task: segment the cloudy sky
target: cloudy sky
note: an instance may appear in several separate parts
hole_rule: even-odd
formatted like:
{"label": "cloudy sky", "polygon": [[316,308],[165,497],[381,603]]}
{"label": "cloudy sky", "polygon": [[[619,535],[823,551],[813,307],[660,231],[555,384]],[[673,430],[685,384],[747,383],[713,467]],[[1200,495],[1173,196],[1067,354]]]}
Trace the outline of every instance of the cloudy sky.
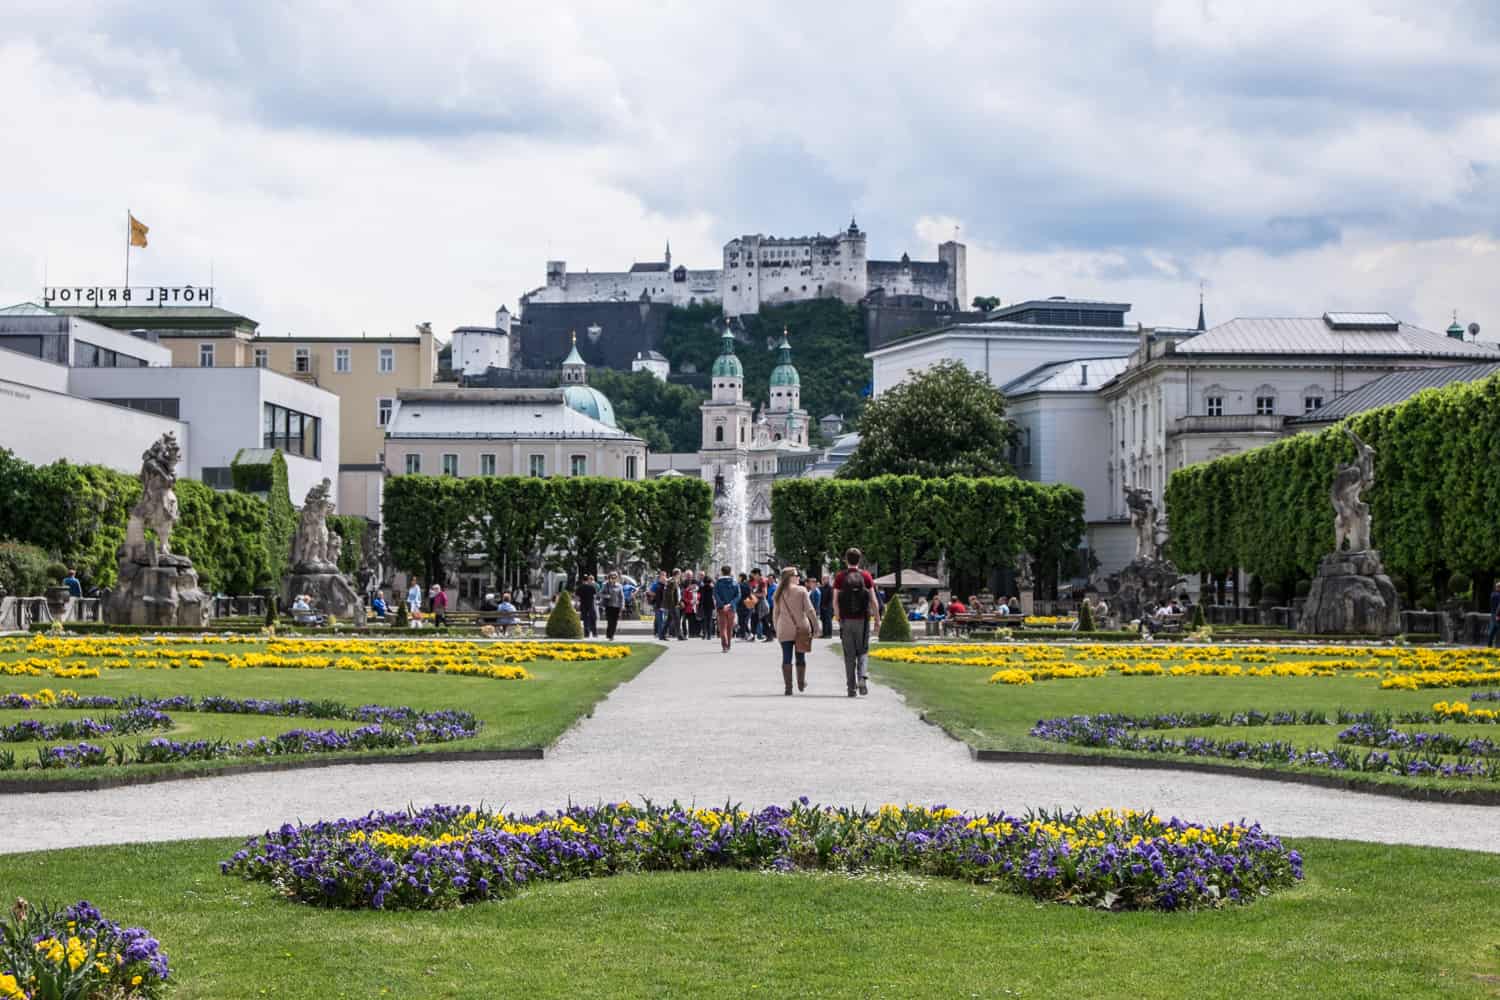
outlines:
{"label": "cloudy sky", "polygon": [[0,304],[36,298],[43,284],[120,284],[126,207],[153,228],[131,266],[135,283],[216,283],[222,304],[256,317],[270,333],[404,332],[425,319],[440,331],[486,319],[543,281],[545,259],[606,271],[658,256],[669,238],[677,262],[717,267],[723,242],[742,231],[784,235],[835,231],[856,214],[875,256],[929,258],[956,227],[969,247],[969,290],[1012,300],[1061,294],[1133,301],[1132,321],[1167,325],[1192,323],[1203,280],[1211,323],[1237,315],[1312,315],[1327,309],[1383,309],[1434,330],[1447,326],[1453,309],[1500,338],[1500,7],[1488,0],[1220,0],[836,3],[333,3],[76,2],[8,0],[0,17]]}

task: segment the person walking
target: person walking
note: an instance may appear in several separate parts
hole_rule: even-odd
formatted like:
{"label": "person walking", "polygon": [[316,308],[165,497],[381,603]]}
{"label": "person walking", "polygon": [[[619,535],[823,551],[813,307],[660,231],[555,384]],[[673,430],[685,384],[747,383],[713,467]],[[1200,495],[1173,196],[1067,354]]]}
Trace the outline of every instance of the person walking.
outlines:
{"label": "person walking", "polygon": [[858,548],[852,547],[845,552],[845,569],[834,578],[833,583],[840,626],[839,631],[844,660],[848,698],[868,694],[867,671],[870,626],[879,627],[880,610],[872,575],[860,568],[862,554]]}
{"label": "person walking", "polygon": [[795,655],[796,684],[798,691],[806,691],[806,653],[811,650],[812,638],[818,629],[817,613],[806,587],[800,582],[796,567],[789,566],[783,569],[775,594],[772,617],[773,627],[782,651],[782,673],[785,687],[784,694],[790,696],[793,692],[793,660]]}
{"label": "person walking", "polygon": [[699,633],[701,638],[707,642],[717,638],[716,605],[714,597],[714,582],[710,579],[709,570],[704,570],[701,574],[700,594],[698,603],[699,609]]}
{"label": "person walking", "polygon": [[734,580],[730,566],[726,565],[720,568],[720,575],[714,584],[711,595],[717,617],[718,633],[723,652],[727,654],[730,650],[741,596],[740,584]]}
{"label": "person walking", "polygon": [[431,607],[434,618],[434,628],[443,628],[447,626],[446,612],[448,605],[448,600],[445,590],[437,584],[432,584]]}
{"label": "person walking", "polygon": [[666,614],[666,618],[662,638],[666,640],[680,639],[678,633],[680,624],[682,591],[681,574],[679,570],[674,569],[663,590],[663,604]]}
{"label": "person walking", "polygon": [[602,589],[601,602],[604,608],[606,619],[606,638],[612,641],[615,637],[617,628],[625,602],[624,591],[618,571],[611,571]]}
{"label": "person walking", "polygon": [[678,639],[685,640],[696,636],[698,618],[697,609],[699,597],[699,586],[695,580],[693,570],[686,570],[682,590],[680,623],[678,631]]}
{"label": "person walking", "polygon": [[745,572],[740,572],[738,580],[738,588],[739,596],[735,605],[737,625],[736,634],[739,638],[744,639],[749,637],[749,628],[750,614],[754,604],[751,600],[753,592]]}
{"label": "person walking", "polygon": [[1500,581],[1496,581],[1490,599],[1490,624],[1487,643],[1488,647],[1494,647],[1496,637],[1500,632]]}
{"label": "person walking", "polygon": [[667,575],[665,570],[659,570],[656,580],[651,584],[648,593],[653,610],[654,632],[657,639],[665,639],[666,612],[663,603],[664,592],[667,582]]}
{"label": "person walking", "polygon": [[830,576],[825,574],[822,578],[819,588],[819,612],[821,624],[821,638],[832,638],[832,626],[835,609],[835,599],[834,590]]}
{"label": "person walking", "polygon": [[406,603],[409,616],[415,616],[420,612],[422,601],[422,591],[420,580],[413,578],[407,591],[406,598]]}
{"label": "person walking", "polygon": [[597,603],[598,589],[593,575],[585,574],[575,589],[574,594],[579,604],[579,612],[585,638],[597,638]]}

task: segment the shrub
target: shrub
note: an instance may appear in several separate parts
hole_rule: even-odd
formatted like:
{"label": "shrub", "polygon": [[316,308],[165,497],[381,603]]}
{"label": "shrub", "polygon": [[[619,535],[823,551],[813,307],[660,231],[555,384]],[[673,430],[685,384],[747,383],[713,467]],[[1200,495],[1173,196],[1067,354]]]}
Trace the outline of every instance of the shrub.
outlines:
{"label": "shrub", "polygon": [[47,553],[39,547],[19,542],[0,542],[0,586],[11,596],[39,596],[49,584],[50,559]]}
{"label": "shrub", "polygon": [[878,637],[881,642],[911,642],[912,638],[910,626],[899,593],[891,597],[884,610]]}
{"label": "shrub", "polygon": [[1078,632],[1093,632],[1097,628],[1092,605],[1090,601],[1086,600],[1080,603],[1078,614]]}
{"label": "shrub", "polygon": [[548,638],[566,638],[571,639],[582,638],[583,630],[581,622],[570,595],[566,591],[558,593],[546,623],[545,632]]}

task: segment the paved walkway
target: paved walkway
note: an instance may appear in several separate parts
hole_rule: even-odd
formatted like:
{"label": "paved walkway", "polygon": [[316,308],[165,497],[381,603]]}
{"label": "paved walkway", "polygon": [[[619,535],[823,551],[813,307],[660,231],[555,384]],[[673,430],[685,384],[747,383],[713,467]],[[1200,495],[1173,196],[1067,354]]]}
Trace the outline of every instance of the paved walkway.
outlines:
{"label": "paved walkway", "polygon": [[857,700],[844,697],[841,661],[825,642],[816,644],[808,692],[788,699],[781,694],[778,649],[770,644],[739,644],[726,656],[713,644],[692,640],[671,646],[658,661],[604,701],[542,760],[348,766],[188,780],[94,792],[14,795],[0,797],[0,853],[91,844],[252,834],[289,820],[329,818],[415,804],[468,802],[532,811],[567,803],[638,798],[760,805],[806,795],[816,801],[856,805],[911,801],[1020,812],[1030,807],[1137,807],[1204,821],[1255,819],[1277,834],[1458,847],[1500,852],[1499,809],[1407,801],[1289,784],[1213,775],[1057,765],[972,762],[965,746],[919,720],[893,691],[878,686]]}

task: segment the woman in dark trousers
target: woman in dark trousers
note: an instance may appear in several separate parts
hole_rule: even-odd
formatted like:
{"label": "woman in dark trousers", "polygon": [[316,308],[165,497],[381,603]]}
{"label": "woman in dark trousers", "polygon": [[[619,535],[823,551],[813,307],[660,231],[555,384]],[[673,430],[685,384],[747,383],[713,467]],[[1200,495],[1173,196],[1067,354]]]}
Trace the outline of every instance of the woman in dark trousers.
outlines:
{"label": "woman in dark trousers", "polygon": [[607,626],[606,631],[606,638],[610,640],[614,639],[624,605],[624,593],[618,572],[611,571],[602,589],[601,600],[605,613]]}
{"label": "woman in dark trousers", "polygon": [[597,638],[597,589],[592,574],[586,574],[575,589],[574,596],[578,599],[580,617],[585,638]]}

